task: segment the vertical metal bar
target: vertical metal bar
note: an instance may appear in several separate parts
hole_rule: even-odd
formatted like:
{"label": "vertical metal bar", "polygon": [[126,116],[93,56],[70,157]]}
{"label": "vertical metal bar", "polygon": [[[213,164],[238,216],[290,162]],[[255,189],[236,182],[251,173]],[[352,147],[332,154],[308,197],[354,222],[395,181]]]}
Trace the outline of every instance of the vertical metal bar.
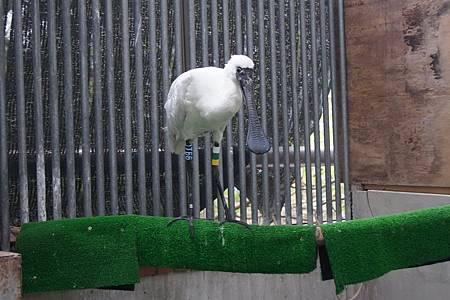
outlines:
{"label": "vertical metal bar", "polygon": [[[182,11],[184,0],[176,0],[175,5],[175,44],[176,66],[176,76],[180,75],[183,71],[183,39],[182,28],[183,24],[182,15]],[[179,200],[180,214],[184,216],[187,215],[186,198],[186,169],[184,155],[178,155],[178,167],[179,189]]]}
{"label": "vertical metal bar", "polygon": [[53,219],[59,219],[62,217],[61,206],[61,182],[60,159],[61,152],[60,149],[60,143],[59,132],[60,128],[59,123],[60,114],[59,109],[58,81],[57,66],[56,30],[56,6],[54,1],[48,1],[48,40],[49,62],[49,95],[50,109],[51,131],[52,167],[52,180],[53,202]]}
{"label": "vertical metal bar", "polygon": [[[256,159],[256,155],[252,153],[250,155],[250,161],[251,183],[251,202],[252,220],[252,224],[258,224],[258,197],[257,192]],[[253,60],[254,39],[253,41],[253,12],[252,1],[246,1],[246,26],[247,48],[247,55]]]}
{"label": "vertical metal bar", "polygon": [[307,44],[306,28],[306,24],[305,1],[300,1],[300,27],[301,49],[302,73],[303,106],[304,114],[304,129],[305,159],[306,178],[307,212],[307,218],[308,224],[312,224],[313,222],[312,176],[311,173],[311,159],[310,136],[310,118],[309,113],[310,105],[308,89],[308,57],[306,44]]}
{"label": "vertical metal bar", "polygon": [[336,74],[336,53],[335,30],[334,7],[334,0],[329,0],[329,22],[330,44],[331,75],[331,83],[332,87],[331,91],[332,103],[333,129],[333,152],[335,191],[336,220],[341,222],[342,218],[341,188],[340,167],[340,162],[339,158],[340,146],[338,131],[339,126],[338,117],[338,112],[337,107],[338,107],[336,91],[337,91]]}
{"label": "vertical metal bar", "polygon": [[[261,110],[261,123],[264,131],[267,132],[267,115],[266,92],[266,81],[265,68],[266,70],[265,61],[266,57],[265,50],[265,29],[264,22],[265,18],[264,9],[264,1],[258,1],[258,21],[259,43],[259,72],[260,88]],[[269,192],[268,163],[268,158],[267,154],[263,154],[262,159],[262,186],[263,190],[262,194],[263,206],[263,224],[270,224]]]}
{"label": "vertical metal bar", "polygon": [[[211,22],[212,40],[213,64],[211,65],[218,67],[219,65],[219,48],[218,25],[218,15],[217,0],[211,0]],[[222,163],[218,166],[219,170],[220,177],[219,179],[223,187],[223,165]],[[218,200],[218,212],[222,211],[223,216],[223,209]],[[220,161],[223,162],[222,157],[223,155],[221,146]],[[214,204],[211,217],[214,218]]]}
{"label": "vertical metal bar", "polygon": [[[9,251],[10,247],[9,212],[10,203],[9,194],[8,156],[8,139],[6,125],[7,127],[6,105],[7,101],[6,96],[5,75],[6,67],[5,38],[5,33],[4,22],[0,22],[0,204],[1,216],[0,249],[4,251]],[[4,16],[4,5],[3,0],[0,0],[0,16]]]}
{"label": "vertical metal bar", "polygon": [[342,119],[343,145],[344,183],[345,207],[345,219],[352,219],[352,211],[350,195],[349,182],[349,152],[348,145],[349,147],[348,132],[347,107],[346,64],[345,35],[344,4],[342,0],[338,0],[338,4],[339,26],[339,50],[340,83]]}
{"label": "vertical metal bar", "polygon": [[211,0],[211,21],[212,41],[213,61],[212,65],[217,67],[218,65],[219,67],[219,49],[218,28],[218,23],[217,0]]}
{"label": "vertical metal bar", "polygon": [[105,190],[104,185],[105,185],[104,172],[104,143],[102,105],[102,92],[101,67],[102,69],[101,52],[100,13],[99,0],[92,0],[93,20],[93,44],[94,78],[94,92],[95,114],[95,147],[96,159],[95,163],[96,167],[95,171],[96,183],[97,214],[101,216],[105,214],[105,199],[104,194]]}
{"label": "vertical metal bar", "polygon": [[126,208],[127,214],[133,214],[133,193],[132,160],[132,145],[131,115],[130,81],[130,69],[129,62],[130,64],[129,49],[129,34],[128,11],[128,0],[122,0],[121,5],[122,54],[122,70],[124,109],[124,124],[125,146],[125,186]]}
{"label": "vertical metal bar", "polygon": [[40,30],[40,13],[39,0],[32,0],[32,50],[33,72],[33,85],[34,99],[35,121],[36,163],[37,198],[38,216],[38,221],[46,221],[46,197],[45,174],[44,140],[43,123],[43,107],[42,94],[41,53]]}
{"label": "vertical metal bar", "polygon": [[[198,139],[194,139],[192,142],[193,146],[193,158],[192,165],[193,163],[192,186],[192,193],[194,208],[194,217],[199,217],[200,206],[199,183],[199,170]],[[196,65],[196,47],[195,14],[195,4],[194,0],[189,0],[188,16],[189,30],[189,51],[190,55],[189,59],[190,67],[195,69]]]}
{"label": "vertical metal bar", "polygon": [[[153,172],[152,170],[153,190],[153,215],[157,216],[161,214],[160,202],[159,201],[159,195],[154,195],[159,191],[159,129],[158,122],[159,118],[158,99],[158,93],[157,86],[158,78],[157,74],[156,51],[157,44],[156,43],[156,24],[155,1],[151,0],[149,2],[150,7],[149,8],[150,34],[149,38],[150,48],[150,88],[151,104],[152,136],[152,164]],[[163,57],[167,55],[167,49],[163,53]],[[158,186],[155,186],[157,182]]]}
{"label": "vertical metal bar", "polygon": [[276,41],[277,26],[275,22],[275,4],[272,0],[269,7],[270,21],[270,45],[271,81],[272,103],[272,107],[273,141],[273,163],[274,185],[274,189],[275,193],[273,194],[275,206],[275,220],[277,224],[281,224],[281,204],[279,190],[280,192],[280,177],[279,154],[278,116],[278,97],[277,74],[277,64]]}
{"label": "vertical metal bar", "polygon": [[[247,199],[246,172],[245,152],[244,113],[242,106],[238,113],[238,124],[239,156],[239,180],[240,188],[239,186],[240,204],[240,220],[246,222],[247,222],[247,209],[246,205]],[[242,5],[240,0],[235,0],[235,16],[236,38],[236,54],[241,54],[243,49],[242,34]]]}
{"label": "vertical metal bar", "polygon": [[105,1],[105,18],[106,40],[106,85],[108,104],[108,139],[109,167],[110,189],[111,212],[114,216],[119,213],[117,181],[117,152],[115,128],[116,128],[116,119],[115,114],[116,110],[115,103],[115,86],[114,73],[115,75],[114,66],[114,38],[112,18],[112,1]]}
{"label": "vertical metal bar", "polygon": [[65,151],[66,171],[66,181],[65,188],[67,203],[67,213],[69,218],[73,218],[76,217],[76,193],[75,170],[75,159],[74,152],[75,148],[74,143],[74,130],[73,97],[73,81],[72,58],[72,47],[71,24],[71,0],[64,0],[62,4],[63,26],[64,54],[64,92],[65,120],[65,133],[66,147]]}
{"label": "vertical metal bar", "polygon": [[322,96],[323,108],[324,142],[325,173],[326,191],[326,207],[327,223],[333,223],[332,210],[332,193],[331,170],[330,147],[329,118],[329,102],[328,94],[329,90],[328,69],[327,42],[326,19],[326,4],[325,0],[320,0],[320,14],[321,40],[322,72]]}
{"label": "vertical metal bar", "polygon": [[[245,149],[244,126],[244,115],[243,108],[241,108],[238,113],[238,136],[239,146],[238,150],[239,160],[239,178],[240,186],[239,190],[240,200],[240,219],[245,222],[247,222],[247,210],[246,206],[247,194],[246,178],[246,174]],[[235,13],[236,43],[236,54],[241,54],[243,46],[242,37],[242,19],[241,21],[242,13],[241,0],[235,0]]]}
{"label": "vertical metal bar", "polygon": [[292,224],[292,207],[291,202],[290,179],[291,176],[290,171],[289,146],[288,110],[287,88],[286,61],[286,41],[285,32],[286,28],[285,21],[285,2],[281,1],[279,5],[279,17],[280,39],[280,48],[281,70],[281,78],[282,100],[282,115],[283,137],[283,162],[284,166],[283,179],[285,204],[286,224]]}
{"label": "vertical metal bar", "polygon": [[[143,68],[142,29],[141,2],[140,0],[136,0],[133,2],[134,14],[134,21],[135,39],[134,43],[135,53],[135,65],[136,111],[136,125],[138,145],[138,173],[137,171],[138,183],[139,214],[146,215],[146,180],[145,157],[145,149],[144,104]],[[156,198],[159,204],[160,187],[159,176],[159,167],[155,166],[156,178],[152,178],[155,193],[153,196],[154,200]],[[158,164],[159,162],[159,154],[158,156]]]}
{"label": "vertical metal bar", "polygon": [[295,9],[296,9],[294,0],[289,0],[289,16],[290,38],[291,64],[291,91],[292,95],[294,134],[293,132],[294,140],[294,174],[295,178],[296,212],[296,224],[302,224],[303,222],[302,186],[301,179],[300,145],[299,126],[299,105],[297,87],[297,57],[296,34],[297,36]]}
{"label": "vertical metal bar", "polygon": [[[211,219],[214,217],[214,210],[212,199],[212,180],[211,157],[211,138],[210,134],[206,134],[204,138],[204,173],[205,183],[204,190],[206,205],[206,218]],[[201,0],[201,23],[202,51],[202,63],[204,67],[209,66],[209,60],[208,56],[209,52],[208,43],[208,25],[207,4],[207,0]]]}
{"label": "vertical metal bar", "polygon": [[322,210],[322,197],[321,174],[320,147],[320,131],[319,122],[320,118],[319,103],[318,80],[318,73],[317,66],[318,62],[317,55],[316,24],[316,5],[315,7],[316,0],[310,0],[310,9],[311,31],[311,39],[312,73],[312,77],[313,97],[314,123],[315,163],[316,191],[316,217],[318,222],[321,223],[323,222]]}
{"label": "vertical metal bar", "polygon": [[[161,1],[161,37],[162,67],[163,89],[164,104],[167,100],[167,93],[168,95],[170,81],[169,80],[169,66],[168,33],[168,19],[167,1]],[[173,196],[172,169],[172,162],[171,155],[170,151],[164,151],[165,185],[165,211],[167,216],[173,216]],[[169,142],[169,137],[168,132],[165,131],[164,136],[164,142],[166,146]],[[165,126],[167,126],[166,120],[164,118]]]}
{"label": "vertical metal bar", "polygon": [[155,2],[154,0],[149,0],[149,6],[150,32],[149,40],[150,46],[150,54],[151,98],[151,127],[152,147],[151,145],[152,153],[152,187],[153,209],[153,215],[160,215],[160,185],[159,170],[160,166],[159,157],[159,114],[158,105],[157,82],[158,79],[157,74],[157,64],[156,25]]}
{"label": "vertical metal bar", "polygon": [[202,47],[201,51],[202,55],[202,63],[204,67],[209,66],[208,51],[208,21],[207,6],[208,4],[206,0],[201,0],[200,3],[201,12],[200,10],[201,20],[200,19],[201,24],[201,35]]}
{"label": "vertical metal bar", "polygon": [[15,43],[15,75],[17,110],[17,122],[19,166],[19,186],[20,208],[20,216],[22,224],[29,222],[29,210],[28,187],[26,136],[25,107],[24,80],[23,48],[22,25],[22,8],[20,0],[14,0],[14,15],[13,17],[14,21]]}
{"label": "vertical metal bar", "polygon": [[82,136],[82,166],[83,188],[83,202],[84,216],[92,216],[91,189],[91,169],[90,156],[91,152],[90,145],[90,127],[89,120],[90,116],[89,107],[88,90],[89,86],[88,77],[88,64],[87,59],[88,55],[87,32],[86,7],[85,0],[78,1],[79,19],[80,33],[79,31],[80,47],[80,86],[81,102]]}
{"label": "vertical metal bar", "polygon": [[[229,120],[227,124],[226,131],[226,146],[227,168],[228,195],[229,207],[232,219],[235,219],[235,200],[234,189],[235,185],[234,180],[234,166],[233,143],[232,132],[233,128],[232,124],[232,120]],[[223,0],[223,27],[224,49],[224,57],[227,61],[230,57],[230,47],[229,24],[229,4],[228,0]],[[218,205],[219,220],[223,222],[224,214],[224,210],[222,206]]]}

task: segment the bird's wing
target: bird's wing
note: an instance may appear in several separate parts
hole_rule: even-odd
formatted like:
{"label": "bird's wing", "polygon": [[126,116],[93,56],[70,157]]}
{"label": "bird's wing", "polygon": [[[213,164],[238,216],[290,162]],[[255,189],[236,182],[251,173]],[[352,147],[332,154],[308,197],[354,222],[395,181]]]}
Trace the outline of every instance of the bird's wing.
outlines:
{"label": "bird's wing", "polygon": [[186,100],[187,92],[192,81],[192,76],[187,72],[179,76],[172,84],[169,91],[167,101],[164,107],[165,108],[168,120],[176,127],[182,125],[186,114]]}
{"label": "bird's wing", "polygon": [[173,152],[177,153],[181,151],[182,152],[184,148],[184,137],[180,136],[186,116],[187,112],[186,107],[186,92],[189,87],[191,83],[192,79],[189,73],[184,73],[177,78],[172,84],[169,91],[167,100],[164,106],[166,112],[167,128],[169,135],[170,147]]}

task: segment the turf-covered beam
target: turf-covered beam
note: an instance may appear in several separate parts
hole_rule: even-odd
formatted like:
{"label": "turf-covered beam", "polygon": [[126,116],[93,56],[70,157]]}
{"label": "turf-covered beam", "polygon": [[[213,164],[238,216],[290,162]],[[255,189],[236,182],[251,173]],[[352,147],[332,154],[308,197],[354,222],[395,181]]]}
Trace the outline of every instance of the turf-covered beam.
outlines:
{"label": "turf-covered beam", "polygon": [[188,234],[188,222],[179,222],[167,227],[170,218],[135,216],[110,216],[61,220],[24,224],[17,241],[18,251],[22,254],[23,266],[23,283],[24,293],[32,292],[84,288],[92,288],[130,284],[139,282],[138,266],[166,267],[170,268],[255,273],[308,273],[316,268],[315,226],[250,226],[250,229],[236,224],[227,224],[220,226],[215,222],[203,220],[195,221],[195,236],[192,240]]}
{"label": "turf-covered beam", "polygon": [[344,222],[321,226],[324,236],[327,251],[329,256],[337,293],[341,292],[345,285],[353,284],[374,279],[392,270],[407,268],[448,260],[450,256],[450,205],[439,207],[419,210],[393,215]]}
{"label": "turf-covered beam", "polygon": [[[196,231],[194,240],[189,238],[187,222],[179,222],[167,228],[168,218],[135,216],[115,216],[73,219],[25,224],[17,240],[17,248],[22,255],[24,292],[30,292],[82,288],[91,288],[132,284],[139,281],[138,268],[143,266],[258,273],[306,273],[312,271],[316,264],[315,226],[251,226],[251,230],[235,224],[228,224],[222,227],[214,222],[202,220],[195,221]],[[362,282],[376,278],[392,270],[417,266],[448,260],[450,256],[450,205],[399,214],[325,225],[321,226],[337,292],[341,292],[345,285]]]}

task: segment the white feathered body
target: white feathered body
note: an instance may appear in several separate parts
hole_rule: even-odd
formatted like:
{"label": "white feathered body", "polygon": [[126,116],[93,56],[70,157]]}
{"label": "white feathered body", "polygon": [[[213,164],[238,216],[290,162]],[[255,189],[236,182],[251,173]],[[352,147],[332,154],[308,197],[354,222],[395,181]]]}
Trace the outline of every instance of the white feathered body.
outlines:
{"label": "white feathered body", "polygon": [[230,72],[227,68],[206,67],[204,68],[193,69],[182,74],[172,83],[165,106],[167,121],[167,129],[169,132],[169,139],[171,151],[177,154],[183,153],[186,140],[191,140],[200,136],[208,132],[213,132],[213,141],[221,141],[228,120],[234,116],[239,110],[242,104],[243,98],[242,93],[234,72]]}

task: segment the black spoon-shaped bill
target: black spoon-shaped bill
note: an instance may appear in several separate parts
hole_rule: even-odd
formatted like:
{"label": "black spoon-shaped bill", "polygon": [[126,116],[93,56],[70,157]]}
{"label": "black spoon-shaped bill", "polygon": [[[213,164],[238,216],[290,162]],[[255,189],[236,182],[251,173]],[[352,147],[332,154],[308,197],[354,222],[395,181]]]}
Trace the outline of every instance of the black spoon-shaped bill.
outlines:
{"label": "black spoon-shaped bill", "polygon": [[248,150],[256,154],[262,154],[266,153],[270,150],[271,146],[270,142],[264,132],[261,125],[257,112],[256,106],[253,99],[253,86],[252,81],[248,75],[247,76],[243,75],[238,77],[247,108],[248,116],[248,125],[247,138],[246,142]]}

